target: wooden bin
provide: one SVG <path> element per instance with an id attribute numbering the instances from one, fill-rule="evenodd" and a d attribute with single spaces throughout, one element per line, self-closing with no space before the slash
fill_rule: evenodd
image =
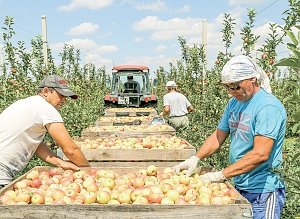
<path id="1" fill-rule="evenodd" d="M 157 116 L 157 111 L 153 108 L 109 108 L 105 110 L 104 116 L 116 117 L 117 116 Z"/>
<path id="2" fill-rule="evenodd" d="M 160 125 L 167 127 L 167 130 L 161 131 L 147 131 L 147 127 L 148 128 L 154 127 L 150 125 L 140 125 L 138 126 L 112 126 L 116 128 L 116 129 L 121 127 L 122 131 L 121 130 L 117 131 L 112 131 L 108 130 L 111 128 L 107 128 L 107 130 L 103 130 L 103 126 L 92 126 L 84 130 L 83 130 L 81 135 L 84 137 L 91 137 L 89 138 L 96 137 L 143 137 L 151 135 L 176 135 L 176 130 L 172 127 L 168 125 Z M 131 127 L 136 127 L 140 130 L 130 131 L 127 130 Z M 106 126 L 109 127 L 111 126 Z"/>
<path id="3" fill-rule="evenodd" d="M 136 166 L 141 167 L 145 167 L 152 164 L 159 167 L 166 166 L 174 166 L 195 154 L 195 147 L 185 140 L 179 137 L 185 146 L 183 149 L 149 149 L 145 148 L 137 149 L 118 149 L 120 148 L 113 149 L 109 148 L 91 149 L 86 149 L 82 148 L 81 150 L 85 156 L 92 166 L 105 167 L 105 166 L 118 167 Z M 68 160 L 60 148 L 57 151 L 58 156 L 65 160 Z M 76 141 L 84 141 L 84 138 L 80 138 Z M 170 135 L 165 137 L 171 137 Z"/>
<path id="4" fill-rule="evenodd" d="M 76 219 L 80 218 L 89 219 L 115 218 L 122 219 L 155 219 L 178 218 L 193 219 L 197 218 L 216 219 L 232 219 L 251 218 L 251 204 L 241 195 L 234 200 L 234 204 L 222 205 L 167 205 L 151 204 L 141 205 L 123 204 L 119 205 L 79 204 L 69 204 L 57 205 L 47 204 L 35 205 L 31 204 L 25 205 L 0 205 L 0 218 L 6 219 L 13 218 L 48 219 L 46 218 L 59 219 L 63 218 L 68 219 Z M 5 191 L 13 189 L 13 184 L 22 179 L 24 179 L 26 174 L 24 174 L 7 186 L 0 190 L 0 197 Z M 135 168 L 112 168 L 107 168 L 123 174 L 138 170 Z M 49 170 L 50 167 L 36 167 L 29 171 L 31 171 L 35 169 L 40 171 Z M 232 188 L 231 184 L 227 183 L 228 186 Z"/>
<path id="5" fill-rule="evenodd" d="M 143 116 L 125 117 L 105 117 L 105 116 L 100 118 L 95 122 L 95 126 L 113 126 L 132 125 L 149 125 L 151 120 L 154 117 L 148 116 Z"/>

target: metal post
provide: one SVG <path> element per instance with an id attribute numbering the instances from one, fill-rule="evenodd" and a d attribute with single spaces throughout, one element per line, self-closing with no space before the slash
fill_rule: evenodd
<path id="1" fill-rule="evenodd" d="M 46 21 L 46 17 L 44 14 L 42 17 L 42 34 L 43 50 L 44 64 L 44 68 L 47 75 L 48 73 L 48 55 L 47 38 L 47 30 Z"/>
<path id="2" fill-rule="evenodd" d="M 207 21 L 205 18 L 202 22 L 202 42 L 204 53 L 203 71 L 203 78 L 207 77 L 206 76 L 206 72 L 207 56 Z"/>

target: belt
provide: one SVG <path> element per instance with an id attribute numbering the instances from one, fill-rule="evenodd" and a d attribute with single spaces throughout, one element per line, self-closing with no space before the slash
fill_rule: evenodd
<path id="1" fill-rule="evenodd" d="M 178 116 L 172 116 L 168 118 L 179 117 L 183 117 L 188 115 L 186 114 Z"/>

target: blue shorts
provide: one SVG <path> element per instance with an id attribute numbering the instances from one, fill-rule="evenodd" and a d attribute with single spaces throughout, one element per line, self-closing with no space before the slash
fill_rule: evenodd
<path id="1" fill-rule="evenodd" d="M 259 193 L 251 193 L 237 189 L 243 197 L 244 197 L 252 204 L 253 219 L 280 219 L 280 215 L 285 202 L 285 196 L 286 198 L 285 189 L 284 187 L 273 192 Z"/>

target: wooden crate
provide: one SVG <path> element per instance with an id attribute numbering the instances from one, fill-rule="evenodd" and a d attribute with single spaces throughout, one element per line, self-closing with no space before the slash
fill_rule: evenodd
<path id="1" fill-rule="evenodd" d="M 148 116 L 141 117 L 139 116 L 137 117 L 102 117 L 98 119 L 95 123 L 95 126 L 114 126 L 131 125 L 149 125 L 151 120 L 154 117 Z M 128 121 L 126 122 L 122 119 L 124 118 L 129 118 L 125 121 Z"/>
<path id="2" fill-rule="evenodd" d="M 157 116 L 157 111 L 153 108 L 109 108 L 105 110 L 104 115 L 105 116 L 113 117 L 122 116 Z"/>
<path id="3" fill-rule="evenodd" d="M 91 131 L 91 129 L 97 128 L 96 126 L 92 126 L 82 131 L 81 136 L 86 137 L 91 137 L 89 138 L 98 137 L 143 137 L 151 135 L 172 135 L 172 136 L 176 135 L 176 130 L 172 127 L 168 125 L 164 125 L 162 126 L 167 126 L 168 129 L 164 131 L 146 131 L 147 127 L 151 127 L 151 125 L 141 125 L 136 127 L 141 127 L 141 130 L 131 131 L 127 131 L 126 128 L 127 126 L 114 126 L 115 127 L 124 127 L 124 130 L 122 131 Z M 98 126 L 98 128 L 104 127 L 102 126 Z M 128 126 L 129 127 L 134 127 L 132 126 Z M 140 131 L 143 130 L 144 128 L 144 131 Z"/>
<path id="4" fill-rule="evenodd" d="M 116 205 L 80 204 L 48 205 L 50 204 L 35 205 L 31 204 L 27 205 L 0 205 L 0 218 L 6 219 L 15 218 L 24 218 L 39 219 L 41 218 L 62 219 L 60 218 L 73 219 L 83 218 L 88 219 L 112 218 L 125 219 L 157 219 L 178 218 L 182 217 L 188 219 L 202 218 L 211 219 L 230 219 L 251 218 L 251 205 L 246 199 L 240 196 L 234 200 L 234 204 L 224 205 L 157 205 L 153 204 L 141 205 L 134 205 L 128 204 Z M 16 182 L 24 179 L 26 174 L 24 174 L 7 186 L 0 190 L 0 196 L 6 191 L 12 189 L 12 185 Z M 107 168 L 123 174 L 137 170 L 134 168 L 115 168 L 107 167 Z M 35 167 L 38 171 L 49 170 L 49 167 Z M 228 182 L 229 187 L 233 188 Z"/>
<path id="5" fill-rule="evenodd" d="M 178 137 L 182 141 L 184 141 L 183 145 L 186 146 L 182 149 L 149 149 L 145 148 L 137 149 L 121 149 L 117 148 L 115 149 L 107 148 L 109 149 L 104 148 L 96 149 L 86 149 L 82 148 L 81 150 L 85 156 L 87 160 L 91 162 L 96 161 L 102 161 L 106 162 L 108 161 L 113 162 L 117 161 L 125 164 L 129 162 L 143 162 L 146 164 L 149 162 L 175 162 L 182 161 L 192 156 L 196 152 L 195 147 L 190 144 L 190 143 L 183 139 Z M 63 154 L 62 149 L 58 149 L 57 153 L 62 159 L 67 160 L 69 159 Z M 80 141 L 84 142 L 84 137 Z"/>

